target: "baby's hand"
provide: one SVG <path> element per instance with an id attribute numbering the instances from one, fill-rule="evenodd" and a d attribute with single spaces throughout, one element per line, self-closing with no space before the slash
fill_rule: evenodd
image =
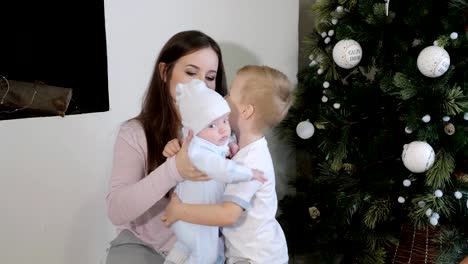
<path id="1" fill-rule="evenodd" d="M 229 148 L 228 154 L 227 156 L 228 158 L 232 158 L 239 150 L 239 145 L 234 142 L 232 142 L 228 144 Z"/>
<path id="2" fill-rule="evenodd" d="M 179 151 L 181 147 L 179 142 L 178 139 L 173 139 L 167 143 L 163 151 L 163 156 L 167 158 L 169 158 L 177 154 Z"/>
<path id="3" fill-rule="evenodd" d="M 252 179 L 255 180 L 259 181 L 259 182 L 263 183 L 267 181 L 267 178 L 265 177 L 263 172 L 259 170 L 255 169 L 252 169 L 253 175 Z"/>

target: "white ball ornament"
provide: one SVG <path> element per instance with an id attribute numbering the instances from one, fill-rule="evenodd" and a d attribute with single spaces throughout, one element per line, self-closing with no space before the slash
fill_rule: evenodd
<path id="1" fill-rule="evenodd" d="M 330 37 L 334 35 L 334 30 L 329 30 L 328 32 L 328 36 L 330 36 Z"/>
<path id="2" fill-rule="evenodd" d="M 327 32 L 322 32 L 321 34 L 322 38 L 328 37 L 327 36 Z"/>
<path id="3" fill-rule="evenodd" d="M 344 39 L 346 40 L 341 40 L 335 44 L 332 53 L 334 62 L 340 67 L 345 69 L 349 69 L 355 67 L 360 61 L 362 57 L 362 49 L 359 43 L 353 40 L 349 39 Z"/>
<path id="4" fill-rule="evenodd" d="M 438 223 L 438 219 L 434 217 L 431 217 L 430 220 L 431 225 L 436 226 Z"/>
<path id="5" fill-rule="evenodd" d="M 446 122 L 450 121 L 450 117 L 449 116 L 445 116 L 441 119 L 445 122 Z"/>
<path id="6" fill-rule="evenodd" d="M 454 194 L 454 195 L 456 198 L 457 199 L 461 199 L 462 197 L 462 193 L 458 191 L 457 190 Z"/>
<path id="7" fill-rule="evenodd" d="M 427 114 L 421 118 L 422 121 L 426 123 L 430 122 L 431 118 L 431 116 Z"/>
<path id="8" fill-rule="evenodd" d="M 341 103 L 334 103 L 333 106 L 335 109 L 339 109 L 341 105 L 339 104 Z"/>
<path id="9" fill-rule="evenodd" d="M 332 19 L 331 21 L 333 25 L 336 25 L 338 23 L 338 19 Z"/>
<path id="10" fill-rule="evenodd" d="M 401 196 L 398 197 L 398 202 L 402 204 L 405 202 L 405 198 Z"/>
<path id="11" fill-rule="evenodd" d="M 424 76 L 432 78 L 438 77 L 444 74 L 448 69 L 450 65 L 450 57 L 447 51 L 441 47 L 435 46 L 428 46 L 422 50 L 418 56 L 417 61 L 417 66 L 419 70 Z"/>
<path id="12" fill-rule="evenodd" d="M 340 13 L 344 11 L 344 10 L 343 6 L 338 6 L 336 9 L 337 12 Z"/>
<path id="13" fill-rule="evenodd" d="M 307 139 L 311 137 L 312 137 L 313 133 L 314 135 L 315 129 L 313 125 L 309 120 L 307 120 L 299 123 L 296 128 L 296 132 L 299 137 L 303 139 Z"/>
<path id="14" fill-rule="evenodd" d="M 457 39 L 458 37 L 458 33 L 457 32 L 453 32 L 450 34 L 450 38 L 453 40 Z"/>
<path id="15" fill-rule="evenodd" d="M 419 207 L 422 208 L 424 207 L 426 203 L 423 201 L 419 201 L 418 204 Z"/>
<path id="16" fill-rule="evenodd" d="M 468 121 L 468 113 L 464 113 L 464 118 L 463 116 L 464 120 Z"/>
<path id="17" fill-rule="evenodd" d="M 328 101 L 328 97 L 324 96 L 322 96 L 321 100 L 324 104 L 325 103 Z"/>
<path id="18" fill-rule="evenodd" d="M 410 134 L 414 131 L 410 128 L 412 127 L 405 127 L 405 132 L 408 134 Z"/>
<path id="19" fill-rule="evenodd" d="M 437 189 L 434 193 L 435 196 L 439 198 L 443 196 L 443 192 L 439 189 Z"/>
<path id="20" fill-rule="evenodd" d="M 331 41 L 330 37 L 326 37 L 324 41 L 325 44 L 331 43 L 329 42 Z"/>
<path id="21" fill-rule="evenodd" d="M 415 141 L 404 145 L 402 154 L 402 158 L 404 166 L 409 170 L 414 173 L 421 173 L 426 171 L 431 168 L 434 162 L 435 158 L 435 154 L 433 149 L 428 143 L 421 141 Z"/>
<path id="22" fill-rule="evenodd" d="M 431 208 L 428 208 L 425 212 L 426 216 L 430 217 L 431 216 L 433 212 Z"/>
<path id="23" fill-rule="evenodd" d="M 330 83 L 328 81 L 324 81 L 326 82 L 323 82 L 323 86 L 325 89 L 330 87 Z"/>
<path id="24" fill-rule="evenodd" d="M 317 74 L 321 75 L 324 71 L 322 68 L 320 68 L 317 70 Z"/>
<path id="25" fill-rule="evenodd" d="M 409 187 L 411 185 L 411 181 L 409 179 L 405 179 L 403 182 L 403 184 L 405 187 Z"/>

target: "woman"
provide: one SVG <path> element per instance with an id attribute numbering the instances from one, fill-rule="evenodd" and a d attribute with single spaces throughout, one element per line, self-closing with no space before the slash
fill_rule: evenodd
<path id="1" fill-rule="evenodd" d="M 156 62 L 151 82 L 145 97 L 140 114 L 122 125 L 115 144 L 113 169 L 110 181 L 110 189 L 107 196 L 108 216 L 119 232 L 117 238 L 112 241 L 106 264 L 163 264 L 165 255 L 175 243 L 175 236 L 159 219 L 169 200 L 166 195 L 171 188 L 184 179 L 195 180 L 207 180 L 207 176 L 194 168 L 187 155 L 187 147 L 191 137 L 188 138 L 177 155 L 166 160 L 162 153 L 167 142 L 174 138 L 180 138 L 181 123 L 175 100 L 175 87 L 177 83 L 186 83 L 194 79 L 203 80 L 208 86 L 224 96 L 227 92 L 225 75 L 220 48 L 214 40 L 200 31 L 185 31 L 176 34 L 164 45 Z"/>

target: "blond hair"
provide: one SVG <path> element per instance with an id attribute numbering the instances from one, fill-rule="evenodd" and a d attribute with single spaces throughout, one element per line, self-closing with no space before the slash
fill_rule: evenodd
<path id="1" fill-rule="evenodd" d="M 283 120 L 293 102 L 293 86 L 286 75 L 279 70 L 266 66 L 247 65 L 238 70 L 237 74 L 244 77 L 244 82 L 240 92 L 242 103 L 253 105 L 259 122 L 258 129 L 270 129 L 274 127 Z"/>

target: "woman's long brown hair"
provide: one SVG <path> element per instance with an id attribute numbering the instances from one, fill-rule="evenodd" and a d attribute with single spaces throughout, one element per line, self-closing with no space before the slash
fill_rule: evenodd
<path id="1" fill-rule="evenodd" d="M 147 159 L 148 173 L 164 162 L 166 158 L 161 154 L 167 142 L 177 137 L 180 126 L 180 121 L 177 116 L 176 108 L 171 97 L 169 85 L 174 65 L 179 58 L 204 48 L 212 48 L 216 53 L 218 57 L 218 66 L 216 78 L 216 91 L 224 96 L 227 92 L 225 72 L 220 47 L 212 38 L 200 31 L 191 30 L 180 32 L 171 37 L 162 49 L 156 61 L 150 85 L 145 95 L 141 111 L 135 119 L 141 122 L 145 132 L 147 143 L 148 154 Z M 164 82 L 159 70 L 158 66 L 161 62 L 165 63 L 165 75 L 169 77 L 167 82 Z"/>

